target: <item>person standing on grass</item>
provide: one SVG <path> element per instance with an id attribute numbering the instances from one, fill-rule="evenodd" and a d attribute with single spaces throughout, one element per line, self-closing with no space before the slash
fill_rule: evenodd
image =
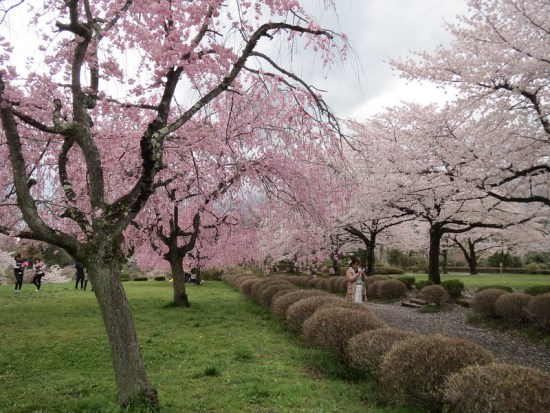
<path id="1" fill-rule="evenodd" d="M 88 277 L 87 272 L 84 272 L 84 285 L 83 289 L 86 291 L 88 283 Z M 93 288 L 92 286 L 92 290 L 93 292 Z"/>
<path id="2" fill-rule="evenodd" d="M 24 271 L 28 264 L 24 259 L 23 261 L 21 254 L 17 253 L 14 258 L 13 267 L 14 274 L 15 278 L 15 292 L 20 292 L 22 287 Z"/>
<path id="3" fill-rule="evenodd" d="M 79 282 L 80 284 L 80 288 L 84 290 L 85 272 L 84 266 L 81 262 L 77 262 L 75 263 L 76 273 L 76 282 L 75 289 L 78 289 Z"/>
<path id="4" fill-rule="evenodd" d="M 359 303 L 366 301 L 366 288 L 365 283 L 366 279 L 366 275 L 363 269 L 359 268 L 359 259 L 353 258 L 350 263 L 350 268 L 346 271 L 347 286 L 346 299 L 349 301 Z"/>
<path id="5" fill-rule="evenodd" d="M 32 282 L 36 287 L 36 292 L 40 291 L 41 287 L 41 278 L 45 276 L 44 269 L 44 264 L 41 260 L 40 258 L 35 258 L 34 263 L 35 274 L 34 274 Z"/>

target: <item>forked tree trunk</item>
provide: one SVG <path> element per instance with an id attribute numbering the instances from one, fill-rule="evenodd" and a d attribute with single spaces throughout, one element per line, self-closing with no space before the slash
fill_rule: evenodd
<path id="1" fill-rule="evenodd" d="M 116 380 L 118 395 L 118 403 L 122 406 L 146 406 L 152 410 L 157 410 L 159 406 L 157 392 L 148 379 L 140 349 L 132 316 L 128 301 L 120 279 L 120 270 L 117 263 L 105 263 L 104 257 L 94 257 L 96 262 L 102 262 L 106 264 L 94 268 L 91 260 L 87 260 L 89 274 L 103 319 L 110 345 L 113 366 Z"/>
<path id="2" fill-rule="evenodd" d="M 176 306 L 185 307 L 189 307 L 190 305 L 188 297 L 186 293 L 185 282 L 185 274 L 183 266 L 183 258 L 176 256 L 172 255 L 169 260 L 173 277 L 173 304 Z"/>

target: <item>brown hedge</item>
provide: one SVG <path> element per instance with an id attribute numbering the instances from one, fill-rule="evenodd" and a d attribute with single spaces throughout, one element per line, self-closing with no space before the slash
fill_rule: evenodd
<path id="1" fill-rule="evenodd" d="M 378 290 L 381 283 L 385 281 L 386 280 L 378 280 L 380 281 L 375 281 L 368 284 L 365 284 L 367 289 L 367 298 L 379 298 Z"/>
<path id="2" fill-rule="evenodd" d="M 542 295 L 533 297 L 529 302 L 526 308 L 527 315 L 532 322 L 542 328 L 546 330 L 550 331 L 550 292 Z"/>
<path id="3" fill-rule="evenodd" d="M 430 335 L 410 338 L 396 344 L 384 355 L 380 368 L 381 393 L 389 401 L 402 402 L 433 411 L 440 411 L 444 404 L 444 386 L 446 378 L 451 374 L 469 365 L 483 365 L 492 363 L 494 357 L 489 352 L 473 342 L 463 339 L 447 337 L 440 335 Z"/>
<path id="4" fill-rule="evenodd" d="M 277 294 L 286 291 L 295 291 L 297 287 L 290 283 L 283 281 L 284 282 L 268 285 L 266 288 L 259 292 L 258 301 L 265 307 L 270 307 L 273 297 Z"/>
<path id="5" fill-rule="evenodd" d="M 345 302 L 344 299 L 326 294 L 324 295 L 314 296 L 302 299 L 289 306 L 286 313 L 286 323 L 290 329 L 301 332 L 303 324 L 317 309 L 331 302 Z"/>
<path id="6" fill-rule="evenodd" d="M 506 320 L 515 322 L 527 320 L 527 313 L 526 311 L 529 301 L 534 297 L 530 295 L 523 293 L 510 293 L 499 296 L 495 302 L 495 314 L 500 317 L 504 318 Z"/>
<path id="7" fill-rule="evenodd" d="M 367 286 L 372 283 L 379 281 L 382 281 L 390 279 L 388 276 L 380 275 L 370 275 L 372 276 L 367 276 L 366 279 L 365 283 Z"/>
<path id="8" fill-rule="evenodd" d="M 382 328 L 385 326 L 384 322 L 371 312 L 365 310 L 341 307 L 336 303 L 331 303 L 316 310 L 303 324 L 303 335 L 305 343 L 310 347 L 325 349 L 342 358 L 345 358 L 345 349 L 350 338 L 364 331 Z"/>
<path id="9" fill-rule="evenodd" d="M 442 306 L 450 300 L 450 296 L 448 292 L 445 288 L 440 285 L 431 285 L 424 287 L 420 290 L 419 297 L 429 303 L 434 304 L 438 306 Z"/>
<path id="10" fill-rule="evenodd" d="M 286 314 L 289 307 L 296 302 L 302 299 L 314 296 L 327 295 L 327 293 L 322 291 L 316 290 L 293 290 L 295 291 L 290 291 L 278 297 L 274 298 L 271 304 L 271 311 L 274 316 L 282 320 L 286 320 Z"/>
<path id="11" fill-rule="evenodd" d="M 263 278 L 252 286 L 250 296 L 251 299 L 260 302 L 260 295 L 262 291 L 269 287 L 273 285 L 291 285 L 286 280 L 280 279 L 276 277 L 271 277 L 267 278 Z"/>
<path id="12" fill-rule="evenodd" d="M 407 294 L 408 290 L 407 286 L 403 282 L 393 279 L 388 280 L 383 280 L 378 282 L 376 292 L 377 296 L 381 298 L 391 299 L 395 299 L 403 297 Z"/>
<path id="13" fill-rule="evenodd" d="M 473 297 L 470 305 L 474 312 L 484 316 L 492 317 L 496 317 L 495 309 L 495 305 L 496 301 L 501 295 L 506 294 L 511 294 L 508 292 L 500 289 L 494 288 L 490 288 L 477 292 Z"/>
<path id="14" fill-rule="evenodd" d="M 244 280 L 240 285 L 239 288 L 240 292 L 247 298 L 251 298 L 252 290 L 252 288 L 255 284 L 260 282 L 259 278 L 254 277 L 254 278 Z"/>
<path id="15" fill-rule="evenodd" d="M 499 364 L 491 364 L 482 366 L 469 366 L 449 376 L 445 386 L 445 397 L 454 412 L 461 413 L 472 413 L 476 412 L 491 413 L 540 413 L 550 411 L 550 373 L 517 365 Z"/>
<path id="16" fill-rule="evenodd" d="M 380 329 L 365 331 L 351 338 L 346 349 L 346 359 L 351 366 L 370 373 L 376 380 L 380 380 L 380 366 L 383 356 L 392 348 L 394 344 L 406 339 L 417 336 L 415 332 L 406 331 L 394 328 L 388 328 L 386 329 Z"/>

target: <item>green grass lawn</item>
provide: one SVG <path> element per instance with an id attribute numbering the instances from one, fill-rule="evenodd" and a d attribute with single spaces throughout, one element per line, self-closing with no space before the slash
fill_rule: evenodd
<path id="1" fill-rule="evenodd" d="M 192 308 L 171 308 L 166 306 L 172 299 L 172 286 L 168 282 L 125 282 L 150 380 L 158 390 L 163 412 L 252 412 L 256 413 L 295 412 L 413 412 L 406 408 L 376 406 L 376 386 L 361 373 L 351 370 L 327 353 L 314 349 L 305 348 L 298 337 L 258 305 L 245 299 L 233 288 L 221 282 L 210 281 L 200 286 L 190 285 L 188 291 Z M 26 283 L 21 294 L 14 294 L 12 285 L 0 287 L 0 411 L 8 413 L 27 412 L 118 412 L 114 379 L 107 340 L 94 294 L 89 291 L 75 290 L 72 284 L 50 285 L 46 283 L 38 294 Z"/>
<path id="2" fill-rule="evenodd" d="M 523 274 L 503 273 L 493 273 L 473 275 L 462 273 L 453 273 L 451 272 L 447 274 L 441 274 L 441 280 L 459 279 L 464 283 L 466 288 L 475 290 L 477 288 L 489 285 L 506 285 L 512 287 L 517 292 L 522 292 L 527 288 L 536 285 L 550 285 L 550 275 Z M 427 280 L 427 274 L 406 274 L 414 277 L 418 280 Z"/>

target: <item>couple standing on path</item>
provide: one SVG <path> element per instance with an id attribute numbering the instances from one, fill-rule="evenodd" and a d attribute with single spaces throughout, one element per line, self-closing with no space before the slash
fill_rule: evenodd
<path id="1" fill-rule="evenodd" d="M 17 293 L 21 291 L 22 285 L 23 283 L 24 271 L 28 268 L 29 264 L 27 260 L 22 258 L 22 254 L 18 253 L 14 256 L 13 268 L 15 279 L 15 287 L 14 291 Z M 40 258 L 34 258 L 34 265 L 35 273 L 33 277 L 32 282 L 36 287 L 35 291 L 40 291 L 41 287 L 41 280 L 45 275 L 44 268 L 44 264 Z"/>

